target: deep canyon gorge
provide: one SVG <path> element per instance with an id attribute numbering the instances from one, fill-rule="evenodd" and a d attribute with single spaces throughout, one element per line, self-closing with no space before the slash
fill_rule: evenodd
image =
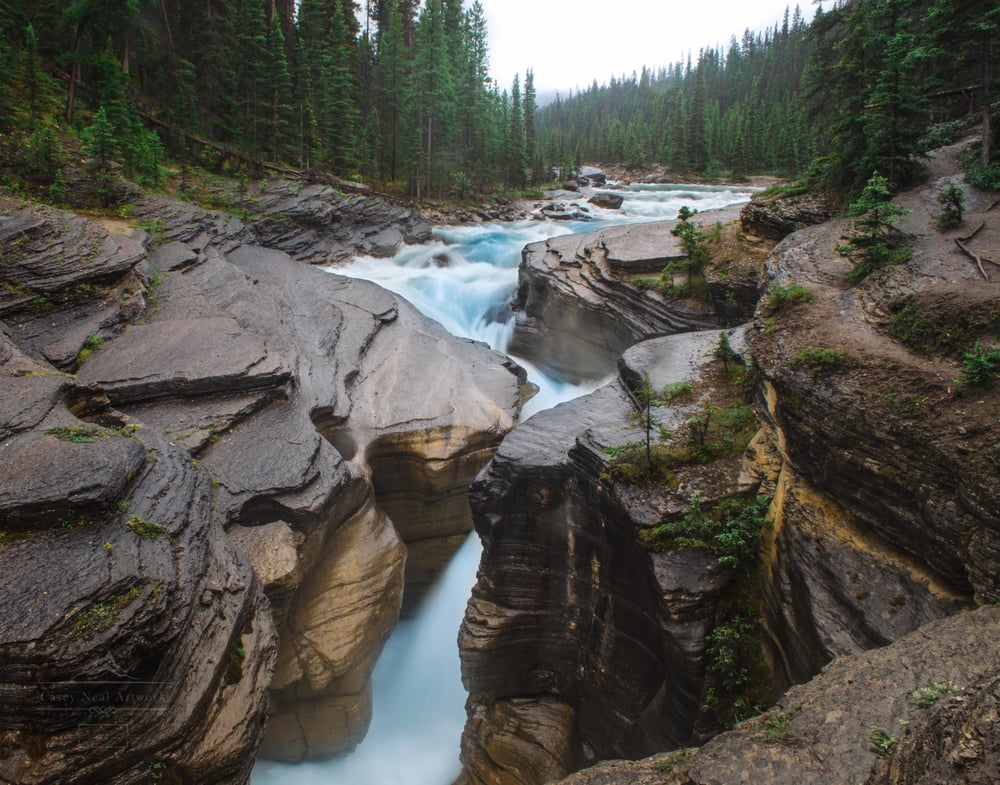
<path id="1" fill-rule="evenodd" d="M 849 222 L 812 203 L 759 199 L 715 213 L 701 210 L 750 197 L 738 189 L 677 189 L 719 239 L 719 253 L 705 270 L 706 299 L 668 298 L 636 282 L 684 255 L 667 221 L 628 223 L 593 207 L 594 224 L 517 223 L 499 266 L 457 252 L 463 241 L 488 246 L 490 224 L 434 228 L 413 208 L 369 196 L 273 180 L 258 185 L 254 214 L 243 219 L 163 197 L 145 197 L 134 211 L 153 231 L 0 197 L 0 244 L 13 288 L 0 292 L 1 417 L 0 690 L 9 711 L 0 730 L 0 781 L 14 783 L 244 783 L 257 756 L 290 764 L 342 755 L 360 743 L 372 721 L 372 671 L 400 616 L 412 616 L 474 526 L 483 553 L 461 629 L 436 630 L 460 659 L 468 722 L 450 754 L 465 785 L 743 782 L 918 783 L 927 771 L 947 782 L 996 782 L 997 645 L 1000 641 L 1000 394 L 995 386 L 963 390 L 955 363 L 918 351 L 914 313 L 927 341 L 959 329 L 969 336 L 996 335 L 997 288 L 929 224 L 935 189 L 955 175 L 953 148 L 936 154 L 929 183 L 897 198 L 913 212 L 914 258 L 849 286 L 837 245 Z M 611 455 L 642 438 L 634 395 L 646 378 L 658 389 L 687 384 L 690 394 L 656 409 L 676 442 L 699 412 L 753 404 L 749 447 L 675 467 L 668 481 L 644 487 L 614 477 Z M 766 523 L 749 572 L 726 565 L 707 549 L 664 546 L 656 532 L 693 508 L 754 498 L 767 499 Z M 718 631 L 745 622 L 756 652 L 754 682 L 773 709 L 722 734 L 736 697 L 718 660 Z M 1000 230 L 987 193 L 965 186 L 976 242 L 986 256 L 1000 247 Z M 371 278 L 394 255 L 385 282 L 422 278 L 425 295 L 445 298 L 433 320 L 402 296 L 354 275 Z M 434 270 L 466 278 L 489 312 L 469 316 L 450 289 L 435 291 Z M 737 389 L 713 352 L 722 333 L 747 372 Z M 938 684 L 950 687 L 935 706 L 916 712 L 907 697 Z M 768 293 L 796 283 L 810 292 L 807 302 L 776 306 Z M 589 383 L 586 394 L 552 407 L 566 392 L 531 398 L 540 377 L 543 389 Z M 899 738 L 889 749 L 872 749 L 873 727 Z"/>

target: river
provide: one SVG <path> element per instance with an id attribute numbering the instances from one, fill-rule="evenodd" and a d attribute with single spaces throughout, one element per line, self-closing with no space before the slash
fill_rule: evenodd
<path id="1" fill-rule="evenodd" d="M 254 767 L 251 784 L 261 785 L 449 785 L 459 773 L 458 742 L 465 722 L 465 692 L 461 684 L 457 635 L 478 566 L 480 547 L 473 533 L 459 551 L 415 618 L 399 622 L 373 673 L 373 720 L 367 737 L 350 756 L 329 761 L 292 765 L 261 761 Z M 524 245 L 562 234 L 594 231 L 611 225 L 673 219 L 684 204 L 702 212 L 748 201 L 752 191 L 734 187 L 675 185 L 633 185 L 617 191 L 625 198 L 621 210 L 609 211 L 591 207 L 594 221 L 493 223 L 435 228 L 436 243 L 405 248 L 392 259 L 359 258 L 330 272 L 373 281 L 397 293 L 457 336 L 481 340 L 502 353 L 508 348 L 514 325 L 505 307 L 517 284 L 517 271 Z M 598 378 L 577 386 L 553 380 L 516 356 L 539 391 L 522 412 L 522 418 L 595 389 L 606 381 Z"/>

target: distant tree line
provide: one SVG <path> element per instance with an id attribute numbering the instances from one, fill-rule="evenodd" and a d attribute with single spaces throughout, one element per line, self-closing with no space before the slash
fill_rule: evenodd
<path id="1" fill-rule="evenodd" d="M 845 196 L 859 193 L 873 172 L 878 171 L 898 189 L 919 174 L 923 154 L 934 145 L 953 140 L 962 120 L 981 123 L 983 144 L 974 167 L 984 184 L 1000 188 L 1000 174 L 992 164 L 999 140 L 991 117 L 996 96 L 994 59 L 1000 21 L 1000 5 L 993 0 L 844 0 L 825 11 L 820 5 L 811 23 L 805 23 L 798 6 L 770 30 L 732 39 L 727 49 L 702 49 L 696 59 L 598 84 L 546 106 L 538 117 L 538 136 L 545 160 L 571 166 L 581 160 L 637 166 L 656 163 L 678 172 L 737 178 L 754 172 L 795 176 L 809 172 L 811 183 Z"/>
<path id="2" fill-rule="evenodd" d="M 757 173 L 807 175 L 810 184 L 855 197 L 875 171 L 897 188 L 917 177 L 923 152 L 954 137 L 962 121 L 977 120 L 984 141 L 969 173 L 982 184 L 1000 186 L 996 155 L 996 53 L 1000 8 L 995 0 L 840 0 L 806 24 L 798 7 L 770 29 L 733 38 L 727 48 L 702 48 L 697 58 L 572 92 L 539 110 L 532 71 L 502 89 L 490 79 L 485 16 L 479 0 L 366 0 L 363 10 L 352 0 L 0 0 L 0 143 L 27 155 L 26 168 L 54 178 L 51 150 L 60 133 L 79 137 L 97 177 L 106 177 L 112 163 L 140 182 L 156 181 L 164 156 L 195 156 L 191 139 L 202 139 L 249 159 L 330 172 L 420 196 L 467 196 L 499 188 L 522 189 L 589 160 L 635 166 L 658 163 L 676 172 L 735 178 Z"/>

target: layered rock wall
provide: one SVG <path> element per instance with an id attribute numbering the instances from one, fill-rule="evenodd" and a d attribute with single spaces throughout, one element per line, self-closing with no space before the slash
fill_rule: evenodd
<path id="1" fill-rule="evenodd" d="M 242 782 L 258 744 L 273 670 L 265 754 L 289 761 L 347 752 L 363 737 L 370 717 L 370 670 L 397 617 L 403 594 L 406 551 L 395 524 L 416 543 L 414 594 L 433 577 L 472 522 L 457 500 L 513 421 L 522 398 L 523 372 L 482 345 L 453 339 L 398 298 L 371 284 L 339 278 L 244 241 L 252 238 L 238 220 L 171 203 L 160 230 L 172 239 L 147 254 L 145 234 L 111 222 L 109 230 L 48 208 L 13 208 L 0 227 L 0 238 L 21 254 L 24 281 L 1 290 L 9 345 L 4 368 L 18 388 L 6 413 L 4 461 L 23 481 L 17 494 L 0 496 L 5 514 L 2 559 L 21 557 L 28 546 L 51 550 L 44 560 L 58 570 L 79 546 L 103 565 L 121 546 L 92 525 L 99 519 L 127 533 L 131 513 L 170 529 L 158 548 L 179 543 L 177 587 L 166 593 L 142 556 L 133 581 L 83 585 L 68 618 L 89 603 L 119 611 L 156 594 L 154 623 L 211 611 L 217 593 L 234 607 L 220 611 L 225 622 L 192 624 L 200 643 L 175 652 L 164 632 L 149 644 L 163 657 L 162 673 L 189 672 L 198 701 L 172 705 L 170 720 L 184 725 L 176 736 L 149 733 L 164 757 L 152 761 L 178 770 L 209 757 L 198 781 Z M 65 744 L 61 736 L 38 742 L 36 717 L 14 715 L 9 738 L 31 737 L 12 758 L 10 782 L 98 782 L 84 766 L 78 780 L 35 752 Z M 39 432 L 49 411 L 60 401 L 70 435 L 89 427 L 77 417 L 102 418 L 129 436 L 87 439 L 90 451 Z M 55 289 L 40 289 L 56 241 L 90 233 L 101 256 L 91 263 L 85 249 L 59 247 L 73 273 Z M 175 493 L 197 486 L 197 495 L 175 499 L 169 510 L 145 508 L 166 492 L 134 486 L 140 472 L 177 479 Z M 54 463 L 68 449 L 80 465 L 43 485 L 35 471 L 41 447 Z M 53 552 L 52 535 L 20 538 L 21 531 L 57 525 L 68 516 L 90 531 L 58 540 L 61 550 Z M 4 638 L 14 663 L 23 640 L 48 648 L 52 631 L 41 625 L 27 637 Z M 229 672 L 243 676 L 207 709 L 208 696 Z M 4 594 L 5 617 L 16 618 L 26 596 Z M 103 639 L 83 638 L 81 657 L 98 657 Z M 186 524 L 200 547 L 183 546 L 173 532 Z M 247 556 L 252 561 L 272 606 L 268 614 Z M 183 472 L 155 454 L 167 448 Z M 207 531 L 219 541 L 201 557 Z M 48 579 L 52 569 L 39 571 L 26 587 Z M 34 779 L 48 766 L 57 779 Z M 80 756 L 94 755 L 76 736 Z M 241 708 L 226 708 L 230 696 L 243 701 Z M 128 672 L 133 660 L 115 652 Z M 280 637 L 275 655 L 272 617 Z M 120 633 L 130 636 L 124 613 Z"/>
<path id="2" fill-rule="evenodd" d="M 462 751 L 466 783 L 541 783 L 607 757 L 638 756 L 695 739 L 705 721 L 706 675 L 706 636 L 729 612 L 734 577 L 703 552 L 650 552 L 639 536 L 640 529 L 656 527 L 664 515 L 677 514 L 697 489 L 709 500 L 738 493 L 738 461 L 722 461 L 683 476 L 684 494 L 631 492 L 608 483 L 606 450 L 643 437 L 630 423 L 635 404 L 623 381 L 615 380 L 594 393 L 530 418 L 508 437 L 470 493 L 474 514 L 483 546 L 482 565 L 460 635 L 464 681 L 470 693 Z M 624 360 L 623 377 L 651 376 L 657 386 L 697 378 L 718 332 L 661 338 L 638 346 Z M 661 415 L 665 426 L 679 427 L 697 403 L 667 409 Z"/>

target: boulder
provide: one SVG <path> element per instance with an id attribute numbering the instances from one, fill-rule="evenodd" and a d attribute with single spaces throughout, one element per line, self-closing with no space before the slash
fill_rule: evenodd
<path id="1" fill-rule="evenodd" d="M 623 203 L 624 199 L 623 195 L 617 193 L 599 192 L 591 197 L 588 201 L 592 204 L 603 209 L 615 210 L 620 209 Z"/>

